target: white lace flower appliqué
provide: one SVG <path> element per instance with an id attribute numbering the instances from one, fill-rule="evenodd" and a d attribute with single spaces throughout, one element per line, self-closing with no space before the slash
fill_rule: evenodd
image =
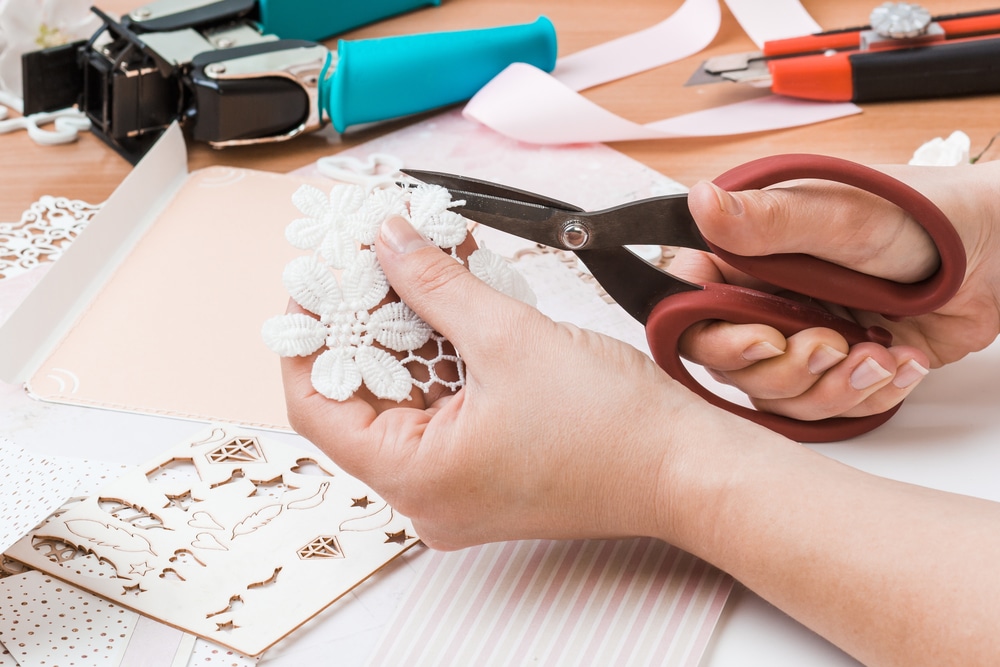
<path id="1" fill-rule="evenodd" d="M 283 283 L 295 302 L 318 317 L 301 314 L 280 315 L 265 321 L 261 334 L 268 348 L 282 356 L 308 356 L 326 347 L 313 364 L 312 384 L 320 394 L 335 400 L 347 400 L 364 384 L 376 397 L 400 401 L 408 399 L 414 385 L 425 391 L 435 382 L 454 390 L 464 384 L 464 367 L 458 355 L 450 352 L 450 344 L 400 301 L 384 302 L 391 289 L 371 247 L 382 222 L 393 214 L 405 217 L 430 240 L 458 258 L 456 248 L 467 238 L 468 222 L 449 208 L 456 205 L 445 188 L 423 185 L 406 189 L 392 185 L 367 192 L 358 185 L 337 184 L 327 193 L 306 184 L 294 193 L 292 202 L 306 217 L 294 220 L 285 231 L 291 245 L 314 253 L 291 261 L 283 275 Z M 490 285 L 520 300 L 534 302 L 534 296 L 524 279 L 502 258 L 480 247 L 468 259 L 470 270 Z M 435 365 L 444 362 L 455 364 L 457 380 L 441 379 Z M 408 368 L 414 361 L 426 369 L 427 379 L 416 379 Z M 431 359 L 424 356 L 427 347 L 435 350 Z"/>

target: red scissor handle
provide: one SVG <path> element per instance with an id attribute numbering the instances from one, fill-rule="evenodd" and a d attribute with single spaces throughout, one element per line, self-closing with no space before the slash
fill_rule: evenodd
<path id="1" fill-rule="evenodd" d="M 679 293 L 662 300 L 654 307 L 646 322 L 646 332 L 653 360 L 671 376 L 711 403 L 800 442 L 823 442 L 847 439 L 868 432 L 884 423 L 899 409 L 898 405 L 883 413 L 859 418 L 835 418 L 813 421 L 805 421 L 756 410 L 734 403 L 720 397 L 699 383 L 686 368 L 678 353 L 680 338 L 689 327 L 704 320 L 723 320 L 738 324 L 763 323 L 778 329 L 787 337 L 805 328 L 826 327 L 838 331 L 851 344 L 867 341 L 888 345 L 891 341 L 890 333 L 877 327 L 868 330 L 819 308 L 742 287 L 722 284 L 707 284 L 704 289 Z"/>
<path id="2" fill-rule="evenodd" d="M 934 275 L 920 283 L 902 284 L 870 276 L 806 255 L 788 254 L 753 257 L 734 255 L 708 242 L 710 247 L 731 265 L 778 286 L 834 303 L 899 317 L 930 312 L 947 302 L 957 292 L 965 276 L 966 258 L 959 236 L 944 214 L 918 191 L 880 172 L 845 160 L 823 156 L 794 154 L 771 157 L 747 163 L 720 176 L 715 183 L 727 190 L 755 189 L 794 179 L 820 178 L 858 187 L 880 196 L 909 212 L 929 232 L 941 256 L 941 265 Z M 804 421 L 752 409 L 721 398 L 695 380 L 681 361 L 678 350 L 681 335 L 693 324 L 707 320 L 723 320 L 737 324 L 764 323 L 788 336 L 810 327 L 827 327 L 840 332 L 851 345 L 869 340 L 887 346 L 892 340 L 888 332 L 880 328 L 865 329 L 820 308 L 749 289 L 725 284 L 708 284 L 702 289 L 673 294 L 655 306 L 646 321 L 646 332 L 653 358 L 666 372 L 709 402 L 801 442 L 820 442 L 840 440 L 863 434 L 883 424 L 900 408 L 898 404 L 886 412 L 865 417 Z"/>
<path id="3" fill-rule="evenodd" d="M 774 285 L 844 306 L 879 313 L 891 318 L 910 316 L 932 312 L 949 301 L 959 289 L 965 277 L 966 255 L 960 237 L 948 219 L 936 205 L 915 189 L 875 169 L 834 157 L 805 154 L 788 154 L 768 157 L 749 162 L 728 171 L 714 180 L 717 185 L 726 190 L 758 189 L 790 180 L 812 178 L 838 182 L 871 192 L 898 206 L 910 214 L 928 233 L 938 249 L 941 264 L 935 274 L 924 280 L 910 284 L 899 283 L 865 274 L 804 254 L 782 254 L 754 257 L 735 255 L 705 239 L 712 251 L 734 267 Z"/>

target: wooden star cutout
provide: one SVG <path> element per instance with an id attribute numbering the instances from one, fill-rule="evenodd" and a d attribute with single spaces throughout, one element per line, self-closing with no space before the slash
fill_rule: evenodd
<path id="1" fill-rule="evenodd" d="M 140 583 L 135 584 L 130 586 L 126 585 L 123 588 L 122 595 L 138 595 L 143 592 L 145 592 L 145 589 L 142 589 Z"/>
<path id="2" fill-rule="evenodd" d="M 364 496 L 360 498 L 354 498 L 351 507 L 367 508 L 371 503 L 367 496 Z"/>
<path id="3" fill-rule="evenodd" d="M 231 632 L 239 627 L 233 621 L 229 620 L 224 622 L 216 622 L 218 632 Z"/>
<path id="4" fill-rule="evenodd" d="M 140 576 L 144 576 L 153 569 L 155 569 L 145 562 L 136 564 L 132 564 L 130 568 L 129 574 L 137 574 Z"/>
<path id="5" fill-rule="evenodd" d="M 407 535 L 405 529 L 392 533 L 386 533 L 386 538 L 385 543 L 404 544 L 408 539 L 412 539 L 412 536 Z"/>

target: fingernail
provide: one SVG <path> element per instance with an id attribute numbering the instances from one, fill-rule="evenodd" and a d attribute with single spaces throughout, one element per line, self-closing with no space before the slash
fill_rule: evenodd
<path id="1" fill-rule="evenodd" d="M 744 210 L 741 201 L 730 193 L 721 188 L 713 183 L 711 183 L 719 203 L 720 208 L 727 214 L 737 216 L 742 214 Z"/>
<path id="2" fill-rule="evenodd" d="M 919 381 L 929 373 L 928 369 L 911 359 L 906 362 L 899 367 L 893 380 L 893 385 L 901 389 L 907 388 Z"/>
<path id="3" fill-rule="evenodd" d="M 856 390 L 865 390 L 886 379 L 893 374 L 883 367 L 871 357 L 867 357 L 854 371 L 850 377 L 850 384 Z"/>
<path id="4" fill-rule="evenodd" d="M 732 385 L 732 382 L 725 375 L 720 372 L 710 368 L 706 368 L 706 370 L 712 379 L 721 384 L 728 385 Z"/>
<path id="5" fill-rule="evenodd" d="M 811 374 L 817 375 L 831 368 L 847 357 L 847 354 L 840 351 L 826 344 L 823 344 L 810 355 L 807 364 L 808 369 Z"/>
<path id="6" fill-rule="evenodd" d="M 761 341 L 750 346 L 744 350 L 741 356 L 744 360 L 751 361 L 758 361 L 775 357 L 780 355 L 784 352 L 767 341 Z"/>
<path id="7" fill-rule="evenodd" d="M 395 252 L 402 254 L 408 253 L 431 243 L 424 237 L 403 217 L 394 214 L 382 223 L 380 230 L 380 240 L 388 247 Z"/>

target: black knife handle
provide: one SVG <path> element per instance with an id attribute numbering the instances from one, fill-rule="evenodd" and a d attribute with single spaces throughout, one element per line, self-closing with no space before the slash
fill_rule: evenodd
<path id="1" fill-rule="evenodd" d="M 857 103 L 987 94 L 1000 92 L 1000 38 L 965 40 L 914 48 L 856 53 L 849 56 L 853 85 L 853 101 Z"/>

